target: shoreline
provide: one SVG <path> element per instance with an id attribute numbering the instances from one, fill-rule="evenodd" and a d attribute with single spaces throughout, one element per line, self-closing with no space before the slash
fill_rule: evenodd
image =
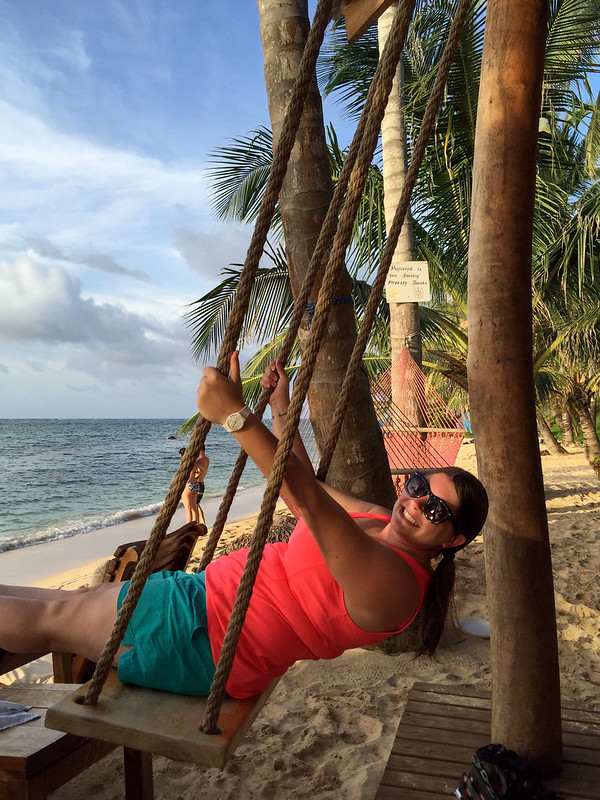
<path id="1" fill-rule="evenodd" d="M 88 582 L 97 567 L 111 558 L 117 546 L 127 542 L 148 538 L 158 515 L 148 515 L 84 533 L 18 548 L 0 553 L 0 584 L 30 586 L 75 588 Z M 228 522 L 234 522 L 254 516 L 259 513 L 265 486 L 259 485 L 238 491 L 230 509 Z M 223 496 L 215 496 L 203 499 L 201 506 L 204 512 L 208 529 L 213 524 Z M 168 530 L 175 530 L 185 524 L 185 512 L 180 505 L 174 515 Z"/>

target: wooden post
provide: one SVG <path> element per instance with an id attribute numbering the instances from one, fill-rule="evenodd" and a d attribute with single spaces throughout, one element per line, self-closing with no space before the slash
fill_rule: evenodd
<path id="1" fill-rule="evenodd" d="M 345 0 L 341 9 L 345 17 L 347 37 L 349 43 L 355 43 L 363 34 L 381 15 L 395 0 Z"/>
<path id="2" fill-rule="evenodd" d="M 532 223 L 535 188 L 535 162 L 546 34 L 547 0 L 491 0 L 488 4 L 476 133 L 469 268 L 469 346 L 468 367 L 471 416 L 477 449 L 479 473 L 490 494 L 490 514 L 484 535 L 491 630 L 493 688 L 492 739 L 518 751 L 547 777 L 561 769 L 560 690 L 551 558 L 536 424 L 532 358 L 531 259 Z"/>

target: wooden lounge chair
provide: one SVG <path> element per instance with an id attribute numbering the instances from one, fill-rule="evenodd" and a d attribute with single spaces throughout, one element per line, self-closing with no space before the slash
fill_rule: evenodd
<path id="1" fill-rule="evenodd" d="M 43 657 L 48 654 L 43 652 L 32 654 L 13 653 L 0 648 L 0 687 L 2 684 L 2 676 Z"/>

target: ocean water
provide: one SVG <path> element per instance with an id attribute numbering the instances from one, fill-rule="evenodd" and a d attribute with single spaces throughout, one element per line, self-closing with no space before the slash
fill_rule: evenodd
<path id="1" fill-rule="evenodd" d="M 20 420 L 1 419 L 0 424 L 0 552 L 44 541 L 71 536 L 99 529 L 131 519 L 157 513 L 179 464 L 178 450 L 189 442 L 187 438 L 171 439 L 185 420 L 173 419 L 80 419 Z M 207 438 L 205 449 L 210 459 L 205 496 L 220 496 L 226 488 L 239 448 L 234 439 L 219 426 L 213 426 Z M 262 477 L 250 460 L 239 485 L 243 488 L 262 483 Z"/>

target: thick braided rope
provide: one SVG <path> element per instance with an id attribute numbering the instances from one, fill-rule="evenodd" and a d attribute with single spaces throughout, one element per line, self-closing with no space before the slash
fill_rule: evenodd
<path id="1" fill-rule="evenodd" d="M 313 78 L 316 61 L 331 14 L 333 0 L 319 0 L 302 57 L 297 78 L 293 87 L 281 134 L 278 140 L 271 170 L 242 272 L 233 308 L 229 317 L 217 364 L 220 371 L 227 375 L 229 358 L 236 346 L 247 310 L 257 270 L 296 136 L 310 84 Z M 200 417 L 191 436 L 189 445 L 171 485 L 134 575 L 110 637 L 100 657 L 83 702 L 92 705 L 96 703 L 146 580 L 151 571 L 153 561 L 178 504 L 193 463 L 204 444 L 211 423 Z"/>
<path id="2" fill-rule="evenodd" d="M 218 714 L 252 592 L 260 561 L 298 426 L 301 412 L 327 322 L 336 283 L 343 268 L 345 252 L 351 238 L 354 219 L 362 194 L 397 65 L 412 16 L 416 0 L 405 0 L 389 34 L 390 49 L 379 76 L 379 84 L 373 89 L 373 101 L 349 184 L 348 195 L 340 218 L 331 253 L 320 291 L 317 312 L 310 331 L 300 370 L 297 376 L 283 432 L 277 446 L 274 461 L 244 571 L 240 583 L 208 700 L 205 718 L 202 728 L 204 732 L 214 732 L 217 728 Z"/>
<path id="3" fill-rule="evenodd" d="M 365 129 L 370 115 L 375 96 L 375 91 L 381 80 L 387 81 L 389 74 L 396 70 L 399 57 L 398 47 L 402 47 L 406 35 L 401 29 L 400 34 L 388 38 L 369 89 L 362 112 L 340 174 L 300 291 L 296 299 L 293 314 L 279 354 L 282 365 L 286 365 L 305 312 L 306 306 L 319 271 L 326 260 L 338 223 L 340 209 L 343 203 L 350 177 L 358 156 Z M 233 499 L 249 456 L 241 449 L 230 478 L 228 489 L 223 498 L 209 536 L 206 541 L 198 568 L 198 572 L 202 572 L 212 560 L 224 528 Z M 261 420 L 267 405 L 272 389 L 265 389 L 254 407 L 254 414 Z M 411 16 L 412 9 L 404 13 Z M 364 152 L 363 159 L 369 154 Z"/>
<path id="4" fill-rule="evenodd" d="M 403 223 L 409 208 L 410 200 L 427 145 L 443 95 L 449 72 L 470 5 L 470 0 L 460 0 L 452 23 L 447 43 L 442 56 L 433 89 L 429 98 L 403 189 L 387 239 L 381 263 L 376 277 L 344 379 L 331 426 L 327 443 L 324 449 L 317 474 L 320 480 L 325 480 L 349 403 L 355 378 L 362 363 L 362 358 L 382 294 Z"/>

